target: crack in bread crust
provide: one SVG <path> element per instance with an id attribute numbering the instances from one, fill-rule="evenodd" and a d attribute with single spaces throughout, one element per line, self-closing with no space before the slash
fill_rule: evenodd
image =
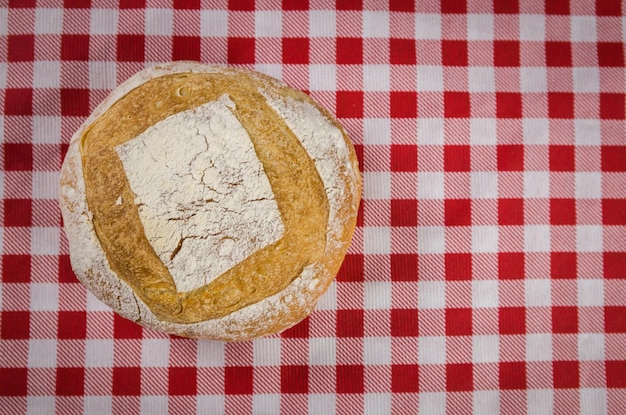
<path id="1" fill-rule="evenodd" d="M 259 80 L 239 71 L 225 73 L 182 73 L 154 78 L 131 91 L 107 110 L 81 137 L 81 148 L 87 203 L 93 215 L 94 228 L 111 267 L 133 290 L 159 319 L 175 323 L 192 323 L 222 317 L 281 291 L 293 281 L 306 266 L 322 259 L 325 253 L 329 206 L 323 183 L 312 159 L 281 117 L 271 108 L 258 90 Z M 224 93 L 236 104 L 232 111 L 247 131 L 273 190 L 285 231 L 282 239 L 259 250 L 206 285 L 188 292 L 178 292 L 169 271 L 158 257 L 146 237 L 122 163 L 113 148 L 134 138 L 154 124 L 172 115 L 218 99 Z M 268 83 L 267 88 L 278 88 Z"/>

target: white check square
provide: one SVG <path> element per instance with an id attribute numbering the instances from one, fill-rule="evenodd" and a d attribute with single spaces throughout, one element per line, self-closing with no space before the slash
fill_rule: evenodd
<path id="1" fill-rule="evenodd" d="M 28 368 L 52 368 L 56 366 L 57 362 L 56 356 L 57 354 L 57 341 L 48 339 L 32 339 L 29 341 L 28 358 Z"/>
<path id="2" fill-rule="evenodd" d="M 364 337 L 364 364 L 369 365 L 387 365 L 391 364 L 391 338 L 385 337 Z"/>
<path id="3" fill-rule="evenodd" d="M 363 21 L 363 38 L 389 38 L 389 12 L 373 11 L 363 11 L 362 17 Z"/>
<path id="4" fill-rule="evenodd" d="M 334 91 L 336 88 L 336 65 L 320 64 L 312 64 L 309 68 L 309 86 L 311 91 Z"/>
<path id="5" fill-rule="evenodd" d="M 257 339 L 253 344 L 253 357 L 255 366 L 269 366 L 280 365 L 281 357 L 281 344 L 280 339 L 274 338 L 268 338 L 266 339 Z"/>
<path id="6" fill-rule="evenodd" d="M 475 308 L 497 308 L 499 304 L 498 293 L 498 281 L 492 280 L 486 280 L 484 281 L 472 281 L 472 306 Z"/>
<path id="7" fill-rule="evenodd" d="M 114 344 L 113 340 L 95 339 L 87 339 L 85 342 L 85 367 L 113 367 L 113 352 Z"/>
<path id="8" fill-rule="evenodd" d="M 492 40 L 494 37 L 494 19 L 492 14 L 467 14 L 467 35 L 468 40 Z"/>
<path id="9" fill-rule="evenodd" d="M 162 8 L 148 8 L 145 12 L 145 31 L 146 35 L 152 35 L 171 36 L 173 32 L 173 10 Z"/>
<path id="10" fill-rule="evenodd" d="M 429 14 L 415 13 L 415 39 L 433 39 L 437 40 L 441 39 L 441 15 L 437 13 L 427 13 Z"/>
<path id="11" fill-rule="evenodd" d="M 327 338 L 309 338 L 309 365 L 320 366 L 330 366 L 335 365 L 336 359 L 336 338 L 329 337 Z"/>
<path id="12" fill-rule="evenodd" d="M 282 16 L 281 12 L 275 11 L 257 11 L 255 14 L 255 33 L 256 37 L 274 37 L 279 38 L 282 34 Z"/>
<path id="13" fill-rule="evenodd" d="M 542 306 L 546 307 L 551 305 L 551 284 L 550 280 L 540 279 L 528 279 L 524 281 L 525 287 L 525 302 L 526 306 Z"/>
<path id="14" fill-rule="evenodd" d="M 446 338 L 442 336 L 423 336 L 418 338 L 418 362 L 421 364 L 444 364 L 446 361 Z"/>
<path id="15" fill-rule="evenodd" d="M 472 361 L 475 363 L 494 363 L 499 361 L 499 336 L 495 335 L 481 335 L 472 337 Z"/>
<path id="16" fill-rule="evenodd" d="M 38 88 L 56 88 L 60 87 L 60 62 L 46 61 L 35 61 L 34 65 L 33 87 Z M 2 77 L 0 72 L 0 78 Z M 0 84 L 2 83 L 0 79 Z"/>
<path id="17" fill-rule="evenodd" d="M 99 9 L 95 8 L 91 10 L 90 31 L 90 35 L 111 35 L 117 33 L 118 21 L 118 11 L 113 9 Z"/>
<path id="18" fill-rule="evenodd" d="M 151 367 L 168 367 L 169 363 L 170 341 L 169 339 L 144 339 L 142 342 L 141 360 L 142 366 Z"/>
<path id="19" fill-rule="evenodd" d="M 552 335 L 548 333 L 544 334 L 545 333 L 539 334 L 530 333 L 526 335 L 526 359 L 529 361 L 548 361 L 552 360 Z"/>
<path id="20" fill-rule="evenodd" d="M 30 287 L 31 291 L 30 296 L 30 311 L 57 311 L 58 309 L 59 285 L 54 283 L 31 283 Z"/>
<path id="21" fill-rule="evenodd" d="M 200 10 L 200 28 L 201 36 L 206 37 L 225 37 L 228 33 L 228 12 L 224 10 Z"/>
<path id="22" fill-rule="evenodd" d="M 390 69 L 389 65 L 379 65 L 367 64 L 363 66 L 363 87 L 365 91 L 390 91 Z"/>

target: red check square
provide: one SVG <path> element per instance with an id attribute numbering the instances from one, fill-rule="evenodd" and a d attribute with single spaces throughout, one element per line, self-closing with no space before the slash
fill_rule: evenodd
<path id="1" fill-rule="evenodd" d="M 8 62 L 31 62 L 34 60 L 35 48 L 35 39 L 34 35 L 9 35 L 7 38 L 7 54 Z"/>
<path id="2" fill-rule="evenodd" d="M 390 11 L 405 12 L 413 12 L 415 9 L 415 5 L 414 0 L 390 0 L 390 1 L 389 5 Z"/>
<path id="3" fill-rule="evenodd" d="M 471 153 L 469 145 L 446 145 L 444 148 L 444 170 L 448 172 L 453 172 L 470 171 L 471 165 Z"/>
<path id="4" fill-rule="evenodd" d="M 520 45 L 519 41 L 494 41 L 494 65 L 497 67 L 520 67 Z"/>
<path id="5" fill-rule="evenodd" d="M 284 64 L 309 64 L 309 38 L 284 38 L 282 41 L 282 60 Z"/>
<path id="6" fill-rule="evenodd" d="M 524 171 L 524 145 L 497 145 L 497 163 L 499 171 Z"/>
<path id="7" fill-rule="evenodd" d="M 253 0 L 228 0 L 228 10 L 235 11 L 254 11 L 255 9 L 255 1 Z"/>
<path id="8" fill-rule="evenodd" d="M 454 309 L 445 309 L 446 333 L 447 336 L 463 336 L 472 334 L 472 308 L 456 308 Z"/>
<path id="9" fill-rule="evenodd" d="M 84 395 L 84 389 L 85 369 L 81 367 L 72 367 L 68 368 L 57 368 L 56 381 L 56 394 L 59 396 L 80 396 Z"/>
<path id="10" fill-rule="evenodd" d="M 550 261 L 551 262 L 550 269 L 552 279 L 575 279 L 577 276 L 577 254 L 574 252 L 551 252 Z"/>
<path id="11" fill-rule="evenodd" d="M 574 93 L 558 92 L 548 92 L 548 110 L 550 118 L 565 119 L 570 119 L 574 118 Z"/>
<path id="12" fill-rule="evenodd" d="M 22 226 L 26 227 L 32 225 L 32 199 L 4 199 L 4 226 Z"/>
<path id="13" fill-rule="evenodd" d="M 550 145 L 549 148 L 549 163 L 551 171 L 575 171 L 575 150 L 574 146 L 564 145 Z"/>
<path id="14" fill-rule="evenodd" d="M 603 252 L 603 261 L 604 279 L 623 279 L 626 274 L 626 252 Z"/>
<path id="15" fill-rule="evenodd" d="M 174 0 L 173 5 L 174 9 L 200 10 L 201 1 L 199 0 Z"/>
<path id="16" fill-rule="evenodd" d="M 200 61 L 201 57 L 201 41 L 200 37 L 192 36 L 174 36 L 172 39 L 172 60 L 191 60 Z"/>
<path id="17" fill-rule="evenodd" d="M 419 392 L 419 370 L 418 365 L 412 365 L 407 364 L 403 365 L 391 365 L 391 389 L 392 393 L 402 393 Z"/>
<path id="18" fill-rule="evenodd" d="M 519 14 L 519 4 L 518 0 L 494 0 L 494 12 L 497 14 Z"/>
<path id="19" fill-rule="evenodd" d="M 417 92 L 401 91 L 392 91 L 390 94 L 390 113 L 392 118 L 415 118 L 417 115 Z"/>
<path id="20" fill-rule="evenodd" d="M 247 64 L 254 63 L 255 59 L 255 38 L 228 38 L 227 43 L 227 58 L 229 64 Z"/>
<path id="21" fill-rule="evenodd" d="M 138 339 L 143 337 L 142 327 L 135 323 L 118 315 L 119 314 L 114 314 L 114 327 L 113 329 L 115 338 L 132 339 Z"/>
<path id="22" fill-rule="evenodd" d="M 623 43 L 619 42 L 597 42 L 598 56 L 598 62 L 599 66 L 604 67 L 624 67 L 624 47 Z"/>
<path id="23" fill-rule="evenodd" d="M 89 115 L 89 89 L 61 89 L 61 114 L 64 116 L 79 116 L 84 117 Z"/>
<path id="24" fill-rule="evenodd" d="M 549 67 L 572 67 L 572 54 L 571 43 L 565 42 L 548 41 L 545 43 L 546 65 Z"/>
<path id="25" fill-rule="evenodd" d="M 309 330 L 310 322 L 309 318 L 305 318 L 304 320 L 281 333 L 281 337 L 286 338 L 309 338 Z"/>
<path id="26" fill-rule="evenodd" d="M 282 6 L 283 10 L 308 10 L 309 8 L 309 1 L 307 0 L 283 0 L 282 2 Z"/>
<path id="27" fill-rule="evenodd" d="M 119 4 L 120 9 L 141 9 L 145 8 L 146 2 L 146 0 L 120 0 Z"/>
<path id="28" fill-rule="evenodd" d="M 27 384 L 28 368 L 4 368 L 0 367 L 0 396 L 10 397 L 27 396 Z"/>
<path id="29" fill-rule="evenodd" d="M 444 114 L 446 118 L 469 118 L 470 114 L 470 97 L 469 93 L 463 92 L 444 92 Z"/>
<path id="30" fill-rule="evenodd" d="M 580 370 L 578 361 L 555 361 L 553 364 L 553 380 L 554 388 L 558 389 L 575 388 L 580 388 Z"/>
<path id="31" fill-rule="evenodd" d="M 621 9 L 622 0 L 596 0 L 596 14 L 599 16 L 622 16 L 622 7 Z"/>
<path id="32" fill-rule="evenodd" d="M 496 113 L 498 118 L 522 118 L 522 98 L 521 94 L 517 93 L 507 92 L 496 92 Z"/>
<path id="33" fill-rule="evenodd" d="M 91 0 L 63 0 L 63 4 L 64 8 L 90 8 L 91 6 Z"/>
<path id="34" fill-rule="evenodd" d="M 30 313 L 26 311 L 2 311 L 0 314 L 0 339 L 12 339 L 16 340 L 21 339 L 28 339 L 30 335 Z"/>
<path id="35" fill-rule="evenodd" d="M 417 145 L 391 145 L 391 171 L 398 172 L 413 172 L 417 171 Z"/>
<path id="36" fill-rule="evenodd" d="M 551 1 L 546 1 L 545 6 L 545 10 L 546 14 L 551 15 L 570 15 L 570 0 L 549 0 Z"/>
<path id="37" fill-rule="evenodd" d="M 617 119 L 621 120 L 625 119 L 626 105 L 625 101 L 626 99 L 626 94 L 608 93 L 600 93 L 600 117 L 603 119 Z"/>
<path id="38" fill-rule="evenodd" d="M 526 334 L 526 309 L 523 307 L 503 307 L 498 310 L 499 314 L 499 319 L 498 321 L 500 334 Z"/>
<path id="39" fill-rule="evenodd" d="M 626 146 L 601 146 L 601 165 L 602 171 L 607 172 L 621 172 L 626 171 Z"/>
<path id="40" fill-rule="evenodd" d="M 363 337 L 364 333 L 364 310 L 338 310 L 336 318 L 336 333 L 337 337 Z"/>
<path id="41" fill-rule="evenodd" d="M 336 39 L 336 64 L 363 64 L 363 38 L 353 38 L 341 37 Z"/>
<path id="42" fill-rule="evenodd" d="M 418 281 L 418 256 L 414 254 L 391 254 L 391 275 L 392 281 Z"/>
<path id="43" fill-rule="evenodd" d="M 442 56 L 442 62 L 444 66 L 468 66 L 468 46 L 467 41 L 455 40 L 444 40 L 441 42 Z"/>
<path id="44" fill-rule="evenodd" d="M 471 225 L 471 199 L 446 199 L 444 204 L 445 226 L 467 226 Z"/>
<path id="45" fill-rule="evenodd" d="M 336 113 L 339 118 L 363 118 L 363 111 L 364 93 L 361 91 L 336 91 Z"/>
<path id="46" fill-rule="evenodd" d="M 169 372 L 168 391 L 169 395 L 184 395 L 195 396 L 197 393 L 197 369 L 194 367 L 170 367 L 168 371 Z"/>
<path id="47" fill-rule="evenodd" d="M 2 282 L 7 283 L 26 283 L 30 281 L 31 265 L 31 255 L 2 255 Z"/>
<path id="48" fill-rule="evenodd" d="M 471 364 L 462 363 L 460 364 L 446 364 L 446 391 L 450 392 L 473 391 L 473 369 Z"/>
<path id="49" fill-rule="evenodd" d="M 409 65 L 416 65 L 416 45 L 415 40 L 411 39 L 401 39 L 392 38 L 390 41 L 390 64 Z"/>
<path id="50" fill-rule="evenodd" d="M 514 253 L 500 252 L 498 255 L 498 273 L 499 279 L 508 280 L 523 279 L 525 275 L 525 257 L 524 253 Z"/>
<path id="51" fill-rule="evenodd" d="M 441 5 L 441 12 L 447 14 L 463 14 L 467 12 L 467 5 L 466 0 L 442 0 Z"/>
<path id="52" fill-rule="evenodd" d="M 616 306 L 608 306 L 604 308 L 605 326 L 605 331 L 608 333 L 626 333 L 626 307 Z"/>
<path id="53" fill-rule="evenodd" d="M 605 361 L 606 381 L 606 386 L 609 388 L 626 388 L 626 360 L 619 361 Z"/>
<path id="54" fill-rule="evenodd" d="M 498 225 L 524 225 L 524 199 L 516 199 L 498 199 Z"/>
<path id="55" fill-rule="evenodd" d="M 145 39 L 143 35 L 125 34 L 119 34 L 117 38 L 117 61 L 136 62 L 142 62 L 145 58 Z"/>
<path id="56" fill-rule="evenodd" d="M 339 10 L 362 10 L 363 7 L 362 0 L 336 0 L 336 9 Z"/>
<path id="57" fill-rule="evenodd" d="M 89 36 L 87 35 L 64 34 L 61 38 L 61 59 L 65 61 L 89 61 Z"/>
<path id="58" fill-rule="evenodd" d="M 36 5 L 36 0 L 9 0 L 8 3 L 9 7 L 17 9 L 18 8 L 34 8 Z"/>
<path id="59" fill-rule="evenodd" d="M 281 366 L 281 372 L 280 381 L 281 393 L 293 394 L 294 393 L 308 393 L 309 389 L 308 384 L 308 366 Z"/>
<path id="60" fill-rule="evenodd" d="M 113 385 L 112 393 L 116 396 L 137 396 L 141 395 L 141 368 L 137 367 L 114 367 L 113 370 L 112 387 Z"/>
<path id="61" fill-rule="evenodd" d="M 578 311 L 577 307 L 563 306 L 552 307 L 552 329 L 553 333 L 578 333 Z"/>
<path id="62" fill-rule="evenodd" d="M 417 226 L 417 200 L 405 200 L 391 199 L 391 226 Z"/>
<path id="63" fill-rule="evenodd" d="M 418 309 L 391 309 L 391 335 L 394 337 L 415 337 L 419 335 L 418 316 Z"/>
<path id="64" fill-rule="evenodd" d="M 338 365 L 336 368 L 336 393 L 363 393 L 364 389 L 364 368 L 360 365 Z"/>
<path id="65" fill-rule="evenodd" d="M 226 394 L 231 395 L 252 394 L 253 390 L 253 367 L 226 367 L 224 375 L 224 389 Z"/>
<path id="66" fill-rule="evenodd" d="M 499 365 L 499 383 L 500 389 L 507 390 L 523 390 L 527 388 L 527 371 L 525 362 L 501 362 Z"/>
<path id="67" fill-rule="evenodd" d="M 341 267 L 337 276 L 337 281 L 348 282 L 356 282 L 363 281 L 364 275 L 364 255 L 360 254 L 347 254 L 345 257 Z"/>
<path id="68" fill-rule="evenodd" d="M 32 103 L 33 97 L 33 90 L 25 88 L 16 89 L 12 88 L 8 88 L 5 90 L 4 103 L 4 115 L 19 115 L 28 116 L 32 115 L 33 109 Z"/>
<path id="69" fill-rule="evenodd" d="M 471 254 L 463 253 L 450 253 L 445 255 L 444 259 L 445 265 L 445 279 L 449 281 L 467 280 L 471 280 L 472 270 L 472 258 Z"/>
<path id="70" fill-rule="evenodd" d="M 69 255 L 59 255 L 59 261 L 58 270 L 59 282 L 64 283 L 75 283 L 79 282 L 75 274 L 74 273 L 69 259 Z"/>
<path id="71" fill-rule="evenodd" d="M 58 317 L 58 339 L 86 339 L 86 312 L 82 311 L 60 311 Z"/>
<path id="72" fill-rule="evenodd" d="M 550 221 L 551 225 L 576 225 L 576 203 L 575 199 L 550 199 Z"/>

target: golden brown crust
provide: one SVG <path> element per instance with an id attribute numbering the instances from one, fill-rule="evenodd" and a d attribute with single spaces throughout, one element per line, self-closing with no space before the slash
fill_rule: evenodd
<path id="1" fill-rule="evenodd" d="M 326 238 L 329 211 L 328 197 L 314 161 L 281 117 L 267 103 L 259 88 L 314 106 L 341 132 L 348 150 L 349 166 L 356 167 L 356 155 L 350 142 L 332 116 L 307 96 L 260 75 L 238 70 L 226 70 L 213 73 L 177 73 L 148 80 L 119 99 L 80 134 L 80 148 L 86 201 L 92 216 L 93 227 L 110 267 L 134 292 L 159 320 L 181 325 L 221 318 L 282 291 L 308 267 L 319 263 L 319 286 L 315 287 L 316 296 L 307 300 L 308 306 L 290 307 L 288 314 L 273 321 L 265 327 L 241 334 L 242 338 L 279 331 L 294 324 L 306 316 L 317 299 L 326 289 L 339 269 L 356 223 L 356 209 L 360 195 L 360 178 L 350 181 L 347 171 L 336 172 L 344 179 L 348 191 L 339 212 L 345 219 L 339 239 L 343 244 L 330 250 Z M 258 251 L 203 287 L 187 292 L 178 292 L 169 271 L 155 253 L 146 237 L 123 166 L 113 148 L 134 138 L 154 124 L 174 114 L 215 100 L 225 93 L 235 103 L 234 114 L 248 132 L 273 190 L 285 230 L 281 240 Z M 117 203 L 119 194 L 123 203 Z"/>

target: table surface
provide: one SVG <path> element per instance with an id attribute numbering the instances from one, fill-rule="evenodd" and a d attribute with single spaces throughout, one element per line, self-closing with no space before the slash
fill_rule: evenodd
<path id="1" fill-rule="evenodd" d="M 626 413 L 626 235 L 625 6 L 620 0 L 491 1 L 255 0 L 1 0 L 0 5 L 0 192 L 2 275 L 0 286 L 0 413 L 48 414 L 173 413 L 447 414 L 622 414 Z M 364 180 L 363 200 L 353 241 L 339 276 L 308 319 L 281 334 L 239 344 L 168 337 L 120 318 L 87 292 L 71 272 L 57 201 L 59 170 L 70 137 L 92 110 L 118 84 L 145 67 L 182 58 L 259 70 L 305 91 L 337 115 L 356 146 Z"/>

